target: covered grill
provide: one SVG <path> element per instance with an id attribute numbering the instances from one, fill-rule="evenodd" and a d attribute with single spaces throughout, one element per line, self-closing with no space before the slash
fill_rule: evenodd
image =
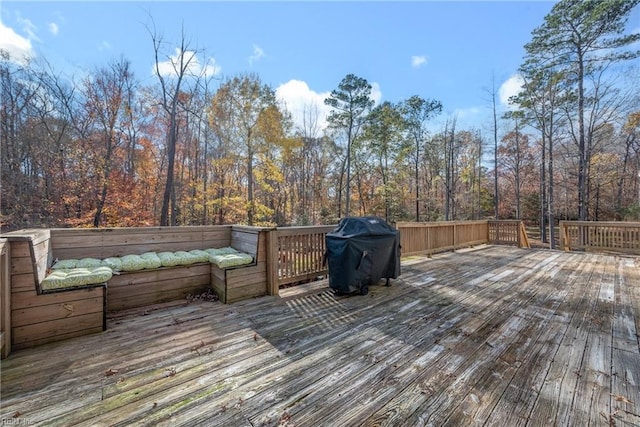
<path id="1" fill-rule="evenodd" d="M 399 231 L 387 224 L 385 220 L 377 217 L 347 217 L 342 219 L 336 229 L 326 235 L 326 243 L 329 274 L 329 286 L 338 293 L 350 293 L 359 292 L 363 295 L 368 294 L 368 286 L 376 283 L 382 278 L 386 278 L 388 287 L 390 278 L 397 278 L 400 274 L 400 238 Z"/>

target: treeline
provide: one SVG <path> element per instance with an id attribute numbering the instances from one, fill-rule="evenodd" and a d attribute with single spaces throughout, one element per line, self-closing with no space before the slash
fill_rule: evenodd
<path id="1" fill-rule="evenodd" d="M 562 1 L 556 4 L 525 48 L 527 53 L 520 71 L 524 87 L 508 114 L 498 116 L 495 86 L 490 92 L 494 114 L 488 131 L 458 128 L 455 116 L 444 118 L 442 127 L 434 132 L 433 118 L 442 114 L 442 102 L 417 96 L 374 105 L 368 80 L 349 73 L 325 101 L 332 110 L 323 129 L 317 109 L 309 105 L 299 126 L 274 91 L 255 74 L 240 74 L 220 81 L 212 79 L 205 68 L 193 66 L 198 55 L 182 39 L 178 56 L 163 51 L 164 42 L 152 33 L 151 40 L 156 60 L 154 82 L 145 86 L 134 76 L 129 61 L 122 57 L 94 70 L 79 80 L 70 79 L 43 62 L 20 63 L 3 53 L 0 63 L 0 103 L 2 196 L 0 206 L 3 229 L 29 227 L 179 225 L 238 223 L 261 225 L 298 225 L 334 223 L 344 215 L 379 215 L 391 221 L 472 219 L 491 217 L 524 219 L 545 226 L 559 218 L 592 219 L 637 219 L 640 214 L 640 101 L 637 91 L 637 70 L 621 67 L 639 54 L 632 50 L 640 35 L 623 35 L 626 17 L 639 1 Z"/>

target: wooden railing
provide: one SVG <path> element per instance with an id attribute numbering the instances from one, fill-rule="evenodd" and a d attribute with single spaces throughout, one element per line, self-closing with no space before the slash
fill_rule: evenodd
<path id="1" fill-rule="evenodd" d="M 461 248 L 480 244 L 487 243 L 487 221 L 472 221 L 460 222 L 456 221 L 452 222 L 431 222 L 427 223 L 409 222 L 396 223 L 396 227 L 400 232 L 402 255 L 422 254 L 429 254 Z"/>
<path id="2" fill-rule="evenodd" d="M 463 221 L 422 223 L 408 222 L 397 223 L 396 227 L 400 230 L 402 251 L 402 255 L 423 254 L 430 254 L 488 243 L 516 245 L 520 247 L 530 247 L 522 221 L 498 220 L 479 220 L 477 221 Z"/>
<path id="3" fill-rule="evenodd" d="M 530 248 L 530 246 L 524 223 L 519 220 L 488 220 L 488 242 L 492 244 L 513 245 L 520 247 Z"/>
<path id="4" fill-rule="evenodd" d="M 604 222 L 582 221 L 560 221 L 560 247 L 566 251 L 574 250 L 619 252 L 640 255 L 640 222 Z"/>
<path id="5" fill-rule="evenodd" d="M 327 266 L 324 260 L 326 250 L 325 237 L 327 233 L 334 229 L 335 225 L 328 226 L 306 226 L 277 228 L 269 231 L 268 253 L 270 294 L 277 295 L 280 286 L 316 279 L 327 274 Z"/>

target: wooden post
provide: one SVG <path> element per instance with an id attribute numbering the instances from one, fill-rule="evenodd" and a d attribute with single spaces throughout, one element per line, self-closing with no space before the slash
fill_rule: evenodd
<path id="1" fill-rule="evenodd" d="M 564 221 L 560 221 L 559 224 L 559 229 L 560 247 L 563 251 L 567 251 L 569 250 L 568 243 L 568 238 L 566 225 Z"/>
<path id="2" fill-rule="evenodd" d="M 279 255 L 278 250 L 278 229 L 276 228 L 267 231 L 267 279 L 268 295 L 279 295 L 278 272 Z"/>
<path id="3" fill-rule="evenodd" d="M 519 221 L 519 229 L 518 246 L 522 248 L 530 248 L 530 244 L 528 240 L 528 236 L 526 230 L 526 228 L 523 221 Z"/>
<path id="4" fill-rule="evenodd" d="M 11 284 L 10 277 L 10 243 L 5 239 L 0 239 L 0 358 L 4 359 L 10 354 L 11 350 Z"/>

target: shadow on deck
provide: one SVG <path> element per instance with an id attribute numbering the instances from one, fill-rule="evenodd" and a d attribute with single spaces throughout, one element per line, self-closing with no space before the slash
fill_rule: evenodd
<path id="1" fill-rule="evenodd" d="M 282 297 L 263 297 L 230 305 L 208 302 L 197 302 L 110 320 L 107 332 L 18 351 L 2 362 L 1 417 L 5 424 L 98 425 L 346 426 L 351 425 L 640 425 L 640 262 L 637 258 L 490 246 L 404 261 L 401 277 L 388 286 L 372 286 L 368 296 L 337 297 L 322 283 L 282 293 Z"/>

